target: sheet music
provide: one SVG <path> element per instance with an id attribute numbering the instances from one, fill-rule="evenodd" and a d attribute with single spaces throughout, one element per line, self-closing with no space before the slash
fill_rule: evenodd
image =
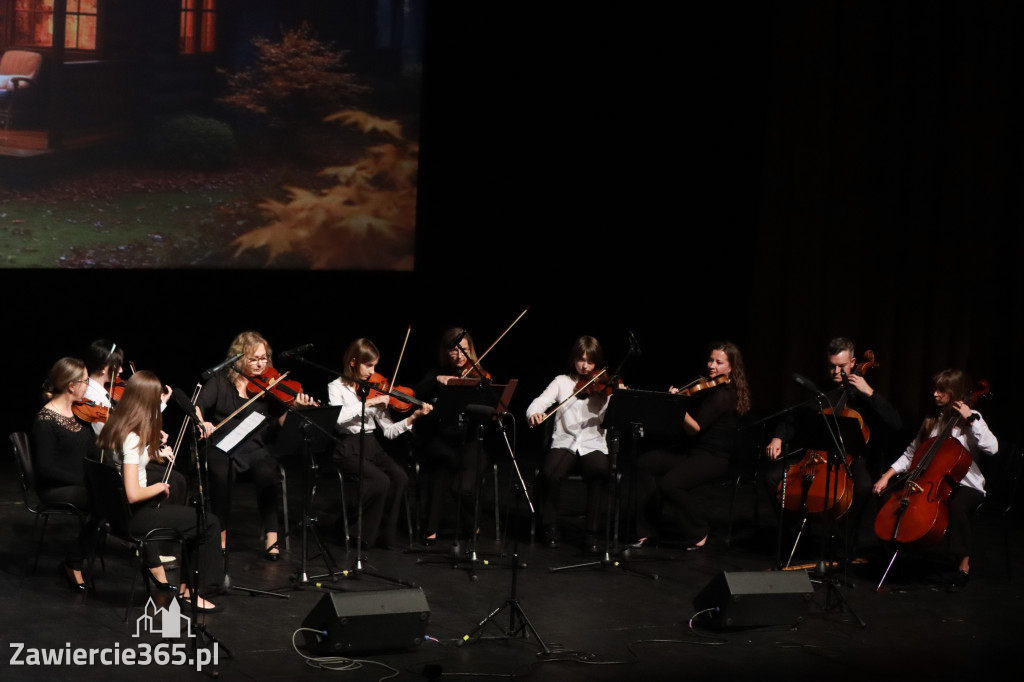
<path id="1" fill-rule="evenodd" d="M 266 416 L 257 412 L 253 412 L 247 417 L 226 436 L 217 443 L 216 447 L 227 453 L 257 428 L 259 427 L 266 418 Z"/>

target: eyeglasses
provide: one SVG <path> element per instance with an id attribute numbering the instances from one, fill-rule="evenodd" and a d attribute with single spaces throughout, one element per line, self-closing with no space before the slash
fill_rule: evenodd
<path id="1" fill-rule="evenodd" d="M 263 356 L 259 357 L 247 358 L 246 361 L 249 364 L 256 364 L 265 363 L 269 360 L 268 356 Z"/>

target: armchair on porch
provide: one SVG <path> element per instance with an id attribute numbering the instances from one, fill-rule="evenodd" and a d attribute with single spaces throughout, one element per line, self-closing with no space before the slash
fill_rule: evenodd
<path id="1" fill-rule="evenodd" d="M 38 78 L 42 63 L 42 54 L 35 52 L 20 50 L 7 50 L 0 58 L 0 127 L 7 129 L 12 127 L 29 113 L 34 99 L 38 97 Z"/>

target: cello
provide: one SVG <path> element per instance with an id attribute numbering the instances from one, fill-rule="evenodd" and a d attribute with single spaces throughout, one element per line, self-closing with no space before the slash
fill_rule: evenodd
<path id="1" fill-rule="evenodd" d="M 846 466 L 835 467 L 835 471 L 829 472 L 829 453 L 821 450 L 807 450 L 799 463 L 788 468 L 784 480 L 778 485 L 778 495 L 786 510 L 807 515 L 821 515 L 830 520 L 838 519 L 846 514 L 852 504 L 854 484 L 847 470 L 852 461 L 852 456 L 846 455 Z M 849 392 L 847 388 L 834 406 L 825 409 L 824 413 L 857 419 L 865 444 L 870 439 L 870 432 L 861 415 L 847 405 Z M 860 376 L 877 365 L 873 351 L 867 349 L 864 354 L 865 361 L 855 366 L 854 373 Z"/>
<path id="2" fill-rule="evenodd" d="M 958 440 L 951 435 L 954 428 L 962 423 L 964 417 L 956 409 L 937 435 L 926 440 L 916 449 L 909 469 L 898 490 L 888 498 L 876 516 L 874 527 L 876 535 L 884 542 L 896 542 L 909 546 L 928 547 L 938 542 L 945 534 L 949 521 L 949 499 L 953 489 L 968 472 L 973 461 L 970 451 Z M 971 407 L 982 397 L 989 393 L 989 382 L 980 379 L 978 389 L 964 402 Z"/>

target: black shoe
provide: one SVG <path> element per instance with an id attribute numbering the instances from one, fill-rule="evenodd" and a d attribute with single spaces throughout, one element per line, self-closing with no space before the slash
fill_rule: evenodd
<path id="1" fill-rule="evenodd" d="M 275 547 L 266 549 L 264 555 L 265 560 L 269 561 L 274 562 L 278 561 L 281 557 L 280 550 L 275 552 L 271 550 L 277 549 L 275 545 Z"/>
<path id="2" fill-rule="evenodd" d="M 704 549 L 707 545 L 708 540 L 708 536 L 704 536 L 703 540 L 698 541 L 699 544 L 686 545 L 685 551 L 690 552 L 699 551 Z"/>
<path id="3" fill-rule="evenodd" d="M 436 532 L 424 537 L 422 544 L 426 547 L 430 547 L 435 545 L 437 541 L 437 534 Z"/>
<path id="4" fill-rule="evenodd" d="M 154 586 L 157 591 L 169 593 L 177 593 L 178 589 L 177 586 L 164 582 L 159 581 L 149 568 L 143 565 L 141 568 L 144 578 Z"/>
<path id="5" fill-rule="evenodd" d="M 58 575 L 68 586 L 73 591 L 79 593 L 85 593 L 87 588 L 85 583 L 79 583 L 74 576 L 73 569 L 67 562 L 62 562 L 58 567 Z"/>
<path id="6" fill-rule="evenodd" d="M 557 526 L 552 525 L 545 527 L 543 543 L 545 547 L 553 549 L 559 547 L 560 541 L 560 534 Z"/>
<path id="7" fill-rule="evenodd" d="M 202 613 L 214 613 L 223 611 L 225 607 L 221 603 L 212 607 L 195 606 L 195 611 Z M 182 612 L 186 613 L 191 611 L 193 607 L 191 600 L 191 597 L 178 596 L 177 598 L 182 609 Z"/>
<path id="8" fill-rule="evenodd" d="M 954 576 L 953 581 L 947 590 L 950 593 L 959 593 L 965 588 L 969 580 L 969 573 L 959 569 Z"/>

